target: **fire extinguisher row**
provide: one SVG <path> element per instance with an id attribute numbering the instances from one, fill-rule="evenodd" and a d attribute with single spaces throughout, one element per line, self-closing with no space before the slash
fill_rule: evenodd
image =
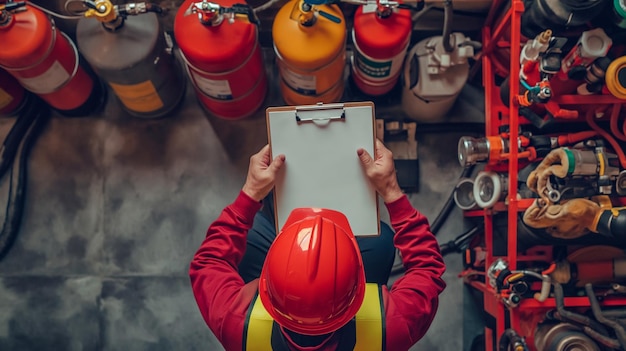
<path id="1" fill-rule="evenodd" d="M 138 117 L 151 118 L 166 115 L 179 105 L 185 92 L 186 82 L 183 71 L 187 73 L 202 107 L 215 116 L 227 119 L 238 119 L 250 116 L 263 104 L 269 86 L 258 37 L 257 21 L 253 9 L 234 0 L 216 2 L 187 0 L 180 7 L 175 17 L 174 34 L 183 61 L 178 63 L 173 54 L 172 42 L 161 29 L 157 15 L 162 10 L 152 3 L 112 4 L 110 0 L 74 0 L 81 5 L 76 30 L 76 45 L 57 28 L 40 6 L 27 2 L 7 2 L 0 6 L 0 39 L 5 43 L 0 50 L 0 65 L 26 89 L 37 94 L 55 109 L 68 116 L 86 115 L 95 110 L 104 100 L 101 82 L 106 83 L 129 113 Z M 355 51 L 351 59 L 351 75 L 357 87 L 367 95 L 375 96 L 389 93 L 401 78 L 403 88 L 402 105 L 407 115 L 417 120 L 430 120 L 445 116 L 467 79 L 469 59 L 481 45 L 458 33 L 451 33 L 444 27 L 444 35 L 425 39 L 408 51 L 412 29 L 410 9 L 396 2 L 381 0 L 374 3 L 358 6 L 351 33 Z M 288 105 L 338 102 L 344 93 L 344 70 L 346 66 L 346 24 L 338 5 L 312 0 L 291 0 L 278 11 L 273 24 L 272 33 L 283 99 Z"/>
<path id="2" fill-rule="evenodd" d="M 160 117 L 172 111 L 182 99 L 186 85 L 181 69 L 176 63 L 166 39 L 162 34 L 156 13 L 161 12 L 159 7 L 148 3 L 114 5 L 108 0 L 74 1 L 82 4 L 81 19 L 77 22 L 76 43 L 56 28 L 53 20 L 46 15 L 45 9 L 25 1 L 0 3 L 0 40 L 4 43 L 0 49 L 0 66 L 28 90 L 36 94 L 52 107 L 67 116 L 77 116 L 88 115 L 99 109 L 105 101 L 107 90 L 103 88 L 103 83 L 108 84 L 125 109 L 134 116 L 147 118 Z M 3 79 L 2 85 L 9 84 L 14 86 L 16 82 Z M 10 95 L 12 101 L 18 101 L 6 91 L 18 91 L 5 89 L 5 95 Z"/>
<path id="3" fill-rule="evenodd" d="M 458 33 L 444 32 L 444 36 L 428 38 L 408 52 L 412 31 L 411 8 L 395 1 L 380 0 L 357 7 L 350 33 L 355 48 L 349 64 L 353 81 L 362 92 L 373 97 L 389 93 L 401 78 L 403 88 L 402 105 L 408 117 L 418 120 L 432 120 L 445 116 L 467 80 L 468 60 L 481 45 Z M 223 0 L 218 3 L 205 1 L 195 2 L 190 0 L 183 3 L 176 16 L 174 33 L 186 63 L 187 69 L 201 100 L 208 109 L 221 117 L 238 118 L 251 114 L 262 104 L 267 90 L 267 81 L 257 38 L 257 32 L 250 9 L 244 10 L 231 0 Z M 279 74 L 280 91 L 285 102 L 292 105 L 338 102 L 344 93 L 345 80 L 347 29 L 342 11 L 337 4 L 322 0 L 290 0 L 278 10 L 272 25 L 272 36 Z M 207 50 L 197 43 L 206 43 L 221 50 Z"/>

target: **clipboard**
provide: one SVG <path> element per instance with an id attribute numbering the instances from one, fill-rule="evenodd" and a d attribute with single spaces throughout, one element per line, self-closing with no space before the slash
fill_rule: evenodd
<path id="1" fill-rule="evenodd" d="M 301 207 L 327 208 L 339 211 L 345 214 L 355 236 L 377 236 L 380 232 L 380 220 L 377 193 L 366 177 L 356 151 L 363 147 L 370 155 L 374 155 L 375 135 L 375 121 L 374 104 L 370 102 L 352 102 L 298 106 L 270 107 L 266 111 L 267 132 L 272 158 L 283 153 L 286 157 L 286 162 L 277 175 L 274 192 L 275 225 L 278 233 L 292 210 Z"/>

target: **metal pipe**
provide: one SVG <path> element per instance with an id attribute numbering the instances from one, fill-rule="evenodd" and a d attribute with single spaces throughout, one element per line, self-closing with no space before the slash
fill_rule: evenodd
<path id="1" fill-rule="evenodd" d="M 606 335 L 606 331 L 602 328 L 603 333 L 589 326 L 585 325 L 576 325 L 581 328 L 582 328 L 583 332 L 590 337 L 600 344 L 612 349 L 616 349 L 620 347 L 618 340 L 613 338 Z M 565 323 L 571 323 L 572 321 L 562 317 L 559 313 L 552 310 L 546 313 L 546 319 L 553 320 Z"/>
<path id="2" fill-rule="evenodd" d="M 613 349 L 619 349 L 620 345 L 618 340 L 601 334 L 592 328 L 588 326 L 583 326 L 582 328 L 585 333 L 599 343 L 608 348 Z"/>
<path id="3" fill-rule="evenodd" d="M 624 329 L 617 321 L 606 318 L 603 314 L 601 308 L 593 290 L 592 284 L 588 283 L 585 285 L 585 289 L 588 296 L 590 303 L 591 309 L 595 318 L 601 323 L 609 327 L 614 329 L 618 340 L 620 344 L 622 349 L 626 350 L 626 332 Z"/>
<path id="4" fill-rule="evenodd" d="M 603 335 L 607 335 L 605 326 L 592 319 L 589 317 L 570 311 L 566 310 L 564 306 L 564 296 L 563 289 L 561 284 L 554 282 L 554 292 L 556 307 L 558 313 L 561 317 L 574 322 L 581 324 L 585 326 L 589 326 L 597 331 L 601 331 Z"/>

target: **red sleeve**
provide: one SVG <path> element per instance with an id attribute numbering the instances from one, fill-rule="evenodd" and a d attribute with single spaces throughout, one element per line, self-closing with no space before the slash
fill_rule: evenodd
<path id="1" fill-rule="evenodd" d="M 206 237 L 192 260 L 189 271 L 193 293 L 200 311 L 206 323 L 218 339 L 227 350 L 238 351 L 242 349 L 242 336 L 247 310 L 250 303 L 256 292 L 257 280 L 251 282 L 245 285 L 238 272 L 237 268 L 245 252 L 247 231 L 251 228 L 256 213 L 262 204 L 252 199 L 241 191 L 236 200 L 224 209 L 216 221 L 211 224 L 207 231 Z"/>
<path id="2" fill-rule="evenodd" d="M 427 218 L 413 208 L 407 197 L 403 197 L 386 205 L 390 215 L 391 223 L 396 233 L 394 237 L 394 245 L 399 249 L 406 272 L 393 285 L 388 294 L 383 293 L 386 311 L 385 321 L 386 325 L 386 350 L 407 350 L 425 335 L 432 322 L 438 307 L 438 296 L 446 286 L 441 277 L 445 271 L 445 266 L 435 236 L 431 233 Z"/>

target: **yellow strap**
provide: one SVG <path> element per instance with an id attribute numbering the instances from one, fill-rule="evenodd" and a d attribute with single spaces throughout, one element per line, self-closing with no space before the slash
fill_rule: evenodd
<path id="1" fill-rule="evenodd" d="M 362 305 L 355 317 L 356 321 L 356 340 L 355 351 L 369 351 L 382 350 L 384 346 L 383 343 L 384 338 L 383 331 L 383 319 L 382 296 L 379 295 L 379 286 L 376 284 L 366 284 L 366 288 L 364 300 Z"/>
<path id="2" fill-rule="evenodd" d="M 383 350 L 384 345 L 383 312 L 383 307 L 382 298 L 378 285 L 373 283 L 368 283 L 366 286 L 365 297 L 362 305 L 355 317 L 356 321 L 356 340 L 355 351 L 374 351 Z M 257 297 L 253 302 L 252 308 L 247 319 L 247 330 L 244 336 L 245 347 L 245 351 L 271 351 L 271 339 L 273 320 L 262 304 L 260 298 Z"/>
<path id="3" fill-rule="evenodd" d="M 253 306 L 247 319 L 247 332 L 245 336 L 244 334 L 246 347 L 244 351 L 271 351 L 271 340 L 273 319 L 265 309 L 258 295 L 253 302 Z"/>

